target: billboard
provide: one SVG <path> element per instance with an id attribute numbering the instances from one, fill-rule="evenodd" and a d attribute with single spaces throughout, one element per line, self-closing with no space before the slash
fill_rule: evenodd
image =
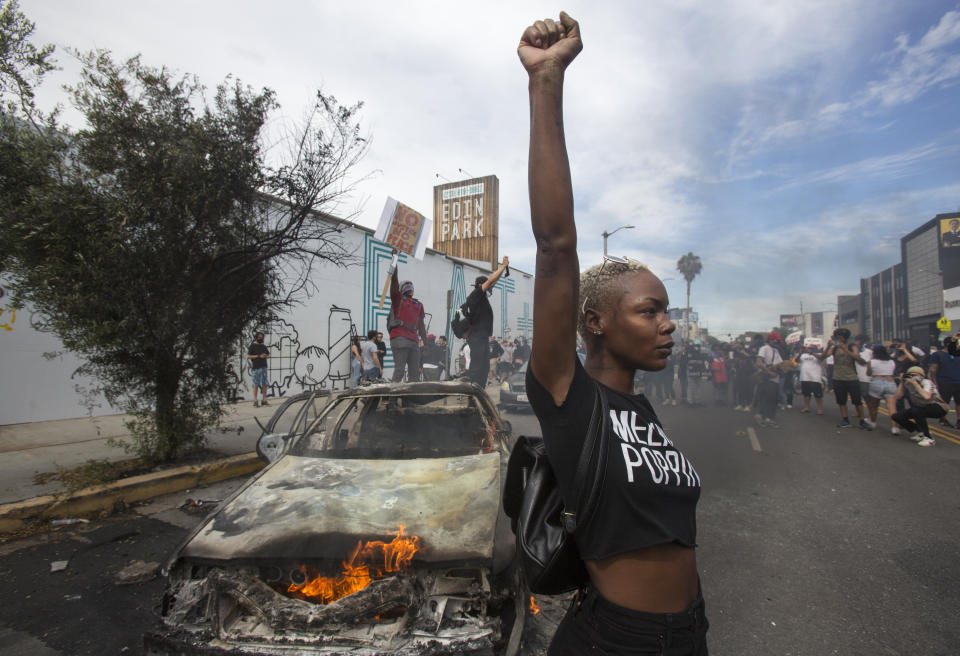
<path id="1" fill-rule="evenodd" d="M 940 269 L 943 276 L 943 289 L 945 290 L 960 286 L 960 213 L 938 215 L 939 221 Z"/>
<path id="2" fill-rule="evenodd" d="M 495 175 L 482 177 L 434 186 L 433 248 L 450 256 L 489 263 L 493 269 L 499 262 L 498 245 L 499 180 Z"/>
<path id="3" fill-rule="evenodd" d="M 788 328 L 797 328 L 802 326 L 803 317 L 799 314 L 780 314 L 780 326 Z"/>

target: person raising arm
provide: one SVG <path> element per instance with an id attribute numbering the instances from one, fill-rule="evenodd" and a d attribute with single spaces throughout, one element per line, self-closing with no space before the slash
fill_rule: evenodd
<path id="1" fill-rule="evenodd" d="M 667 436 L 647 398 L 632 393 L 635 371 L 661 371 L 672 353 L 674 325 L 667 316 L 669 300 L 662 282 L 646 267 L 629 259 L 604 257 L 604 261 L 580 274 L 571 176 L 565 141 L 562 107 L 565 71 L 583 48 L 579 24 L 564 12 L 558 20 L 538 20 L 524 30 L 517 52 L 529 79 L 530 133 L 528 177 L 532 228 L 536 243 L 533 346 L 527 373 L 527 392 L 541 427 L 548 458 L 566 503 L 570 507 L 576 466 L 598 388 L 610 406 L 609 416 L 603 418 L 607 457 L 598 509 L 574 535 L 590 579 L 584 596 L 579 596 L 559 626 L 548 651 L 549 656 L 595 653 L 658 653 L 706 655 L 707 622 L 697 574 L 695 509 L 700 492 L 700 479 L 692 465 Z M 638 443 L 656 462 L 679 463 L 671 474 L 645 466 Z M 583 365 L 575 353 L 578 331 L 587 346 Z"/>

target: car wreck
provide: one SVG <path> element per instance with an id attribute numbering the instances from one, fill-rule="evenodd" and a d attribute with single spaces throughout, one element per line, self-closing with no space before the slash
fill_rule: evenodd
<path id="1" fill-rule="evenodd" d="M 160 629 L 144 636 L 147 654 L 349 654 L 358 656 L 451 654 L 518 654 L 529 596 L 517 564 L 509 519 L 503 513 L 501 497 L 512 430 L 483 391 L 468 383 L 436 382 L 370 386 L 344 392 L 332 400 L 309 422 L 306 411 L 288 423 L 289 432 L 264 434 L 258 452 L 270 463 L 229 498 L 191 533 L 166 564 L 167 584 L 161 605 Z"/>

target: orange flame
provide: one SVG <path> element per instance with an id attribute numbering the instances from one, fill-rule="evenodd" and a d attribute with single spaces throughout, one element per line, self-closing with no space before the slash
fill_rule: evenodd
<path id="1" fill-rule="evenodd" d="M 404 535 L 405 525 L 399 525 L 393 541 L 386 543 L 379 541 L 358 542 L 350 556 L 342 563 L 343 571 L 336 577 L 318 576 L 299 585 L 292 583 L 286 590 L 291 593 L 298 593 L 326 604 L 364 589 L 368 585 L 376 578 L 408 568 L 415 554 L 421 549 L 419 537 Z M 306 574 L 306 567 L 301 565 L 300 570 Z"/>
<path id="2" fill-rule="evenodd" d="M 529 610 L 530 614 L 535 615 L 540 612 L 540 608 L 536 605 L 535 600 L 533 595 L 530 596 Z"/>

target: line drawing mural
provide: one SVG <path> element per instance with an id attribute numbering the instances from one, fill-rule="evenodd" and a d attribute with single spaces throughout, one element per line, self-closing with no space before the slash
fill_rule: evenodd
<path id="1" fill-rule="evenodd" d="M 351 338 L 358 333 L 353 323 L 350 310 L 332 305 L 328 317 L 328 325 L 327 354 L 329 358 L 327 368 L 329 372 L 331 390 L 346 389 L 350 376 L 350 346 Z"/>

